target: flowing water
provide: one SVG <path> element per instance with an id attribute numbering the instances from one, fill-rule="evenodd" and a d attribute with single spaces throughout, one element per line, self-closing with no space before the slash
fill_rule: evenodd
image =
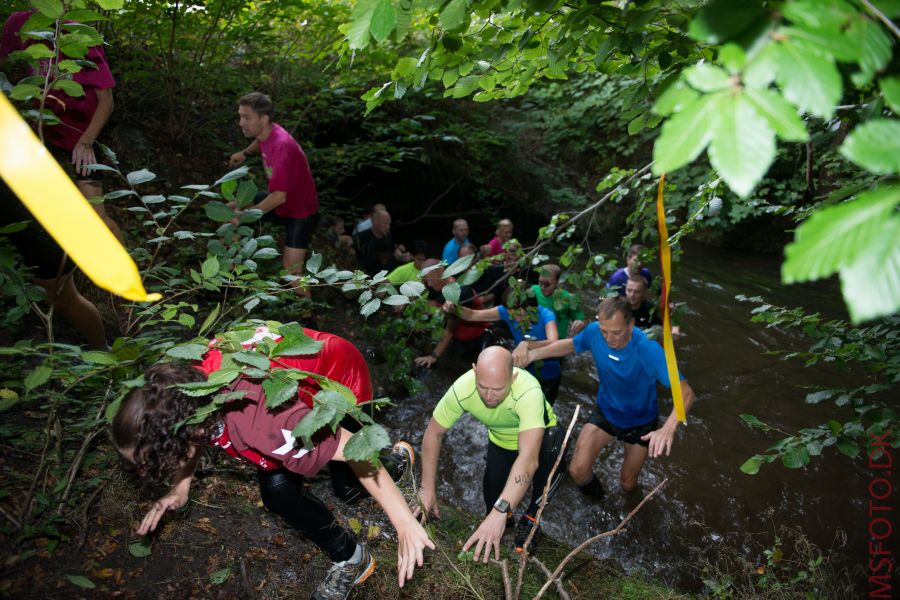
<path id="1" fill-rule="evenodd" d="M 846 532 L 849 542 L 837 551 L 842 566 L 855 567 L 867 561 L 868 484 L 872 477 L 861 460 L 854 463 L 831 448 L 804 469 L 790 470 L 777 463 L 765 465 L 755 477 L 741 473 L 740 464 L 782 437 L 750 430 L 738 416 L 750 412 L 773 426 L 790 432 L 837 417 L 834 406 L 804 404 L 807 386 L 843 385 L 855 376 L 829 368 L 803 368 L 799 361 L 784 361 L 763 354 L 768 350 L 806 348 L 800 334 L 783 333 L 749 322 L 751 304 L 735 301 L 735 294 L 760 295 L 773 304 L 804 307 L 837 317 L 844 312 L 837 286 L 782 287 L 778 280 L 779 257 L 735 254 L 700 246 L 687 249 L 677 270 L 674 302 L 686 302 L 691 311 L 679 318 L 684 335 L 676 344 L 679 366 L 698 396 L 686 427 L 680 430 L 671 456 L 646 462 L 640 479 L 643 494 L 667 477 L 670 483 L 634 517 L 623 534 L 593 544 L 591 553 L 618 562 L 626 571 L 646 573 L 682 589 L 699 589 L 702 559 L 714 559 L 728 548 L 742 549 L 750 560 L 765 561 L 747 546 L 747 534 L 758 534 L 762 541 L 772 544 L 776 526 L 799 526 L 811 541 L 826 549 L 832 546 L 836 530 Z M 625 497 L 617 487 L 623 447 L 616 442 L 603 451 L 594 469 L 609 492 L 601 503 L 588 502 L 567 479 L 544 514 L 546 534 L 571 546 L 613 527 L 636 503 L 635 497 Z M 439 464 L 439 493 L 441 500 L 478 513 L 482 512 L 481 484 L 487 436 L 484 427 L 466 415 L 446 436 Z M 462 359 L 442 358 L 438 368 L 421 376 L 426 392 L 400 402 L 388 415 L 388 424 L 418 448 L 432 409 L 451 381 L 469 367 Z M 582 408 L 575 435 L 593 407 L 598 384 L 590 353 L 566 359 L 561 390 L 555 408 L 562 424 L 568 425 L 576 405 Z M 672 408 L 669 394 L 661 394 L 661 413 L 666 417 Z"/>

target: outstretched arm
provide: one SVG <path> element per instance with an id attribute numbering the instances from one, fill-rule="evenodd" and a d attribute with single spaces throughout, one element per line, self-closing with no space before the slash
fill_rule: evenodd
<path id="1" fill-rule="evenodd" d="M 645 441 L 649 441 L 649 457 L 655 458 L 664 454 L 669 457 L 672 447 L 675 433 L 678 423 L 676 412 L 674 408 L 661 428 L 654 430 L 640 438 Z M 686 415 L 689 411 L 694 401 L 694 394 L 692 389 L 686 380 L 681 380 L 682 394 Z"/>
<path id="2" fill-rule="evenodd" d="M 237 152 L 232 155 L 229 160 L 229 165 L 233 167 L 238 166 L 244 162 L 248 155 L 258 152 L 259 146 L 258 140 L 254 139 L 249 146 L 244 149 Z"/>
<path id="3" fill-rule="evenodd" d="M 419 493 L 419 505 L 414 508 L 414 514 L 425 521 L 430 514 L 440 518 L 440 513 L 436 496 L 436 481 L 438 461 L 443 439 L 448 429 L 441 425 L 432 417 L 423 437 L 421 457 L 422 468 L 421 477 L 421 485 Z"/>
<path id="4" fill-rule="evenodd" d="M 523 368 L 535 361 L 550 358 L 556 358 L 566 356 L 575 352 L 575 347 L 572 338 L 565 338 L 557 341 L 552 341 L 547 340 L 541 341 L 523 342 L 519 344 L 513 353 L 514 365 Z"/>
<path id="5" fill-rule="evenodd" d="M 449 314 L 455 314 L 465 321 L 474 322 L 494 322 L 500 320 L 500 315 L 497 307 L 485 309 L 472 309 L 464 306 L 458 305 L 447 300 L 442 307 L 444 311 Z"/>
<path id="6" fill-rule="evenodd" d="M 368 462 L 347 461 L 343 454 L 344 447 L 351 436 L 350 432 L 340 428 L 340 442 L 333 459 L 348 462 L 364 487 L 380 505 L 397 531 L 398 541 L 398 582 L 400 587 L 412 577 L 416 564 L 422 566 L 424 559 L 423 552 L 425 547 L 434 549 L 435 545 L 412 514 L 402 494 L 382 465 L 376 469 Z"/>
<path id="7" fill-rule="evenodd" d="M 188 502 L 190 486 L 201 452 L 197 447 L 193 447 L 193 454 L 186 464 L 182 467 L 174 477 L 172 486 L 167 494 L 156 501 L 150 511 L 146 514 L 136 532 L 137 534 L 142 536 L 155 530 L 163 515 L 170 510 L 176 510 L 184 506 Z"/>
<path id="8" fill-rule="evenodd" d="M 524 496 L 538 467 L 540 449 L 545 431 L 542 427 L 519 432 L 518 455 L 512 467 L 500 497 L 510 502 L 510 508 L 517 506 Z M 494 558 L 500 560 L 500 542 L 506 526 L 507 515 L 492 508 L 479 527 L 467 541 L 463 547 L 464 552 L 475 544 L 473 560 L 478 561 L 483 549 L 483 560 L 486 564 L 490 556 L 490 549 L 494 548 Z"/>

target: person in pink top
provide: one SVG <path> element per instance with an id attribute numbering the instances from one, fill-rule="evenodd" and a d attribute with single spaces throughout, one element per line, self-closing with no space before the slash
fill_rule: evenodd
<path id="1" fill-rule="evenodd" d="M 283 127 L 273 121 L 274 106 L 269 96 L 259 92 L 251 92 L 240 99 L 238 111 L 240 127 L 245 137 L 252 139 L 250 145 L 230 157 L 230 166 L 238 166 L 244 162 L 249 154 L 260 152 L 268 179 L 268 194 L 253 207 L 267 213 L 272 211 L 284 221 L 286 237 L 283 253 L 283 266 L 289 274 L 301 274 L 308 251 L 310 238 L 315 225 L 319 207 L 316 188 L 306 156 L 299 144 Z M 298 286 L 293 289 L 298 296 L 309 296 L 308 290 Z"/>
<path id="2" fill-rule="evenodd" d="M 102 179 L 87 165 L 98 164 L 95 144 L 114 109 L 113 90 L 115 83 L 102 47 L 98 45 L 89 48 L 85 59 L 95 66 L 83 65 L 80 71 L 71 75 L 71 80 L 81 85 L 84 91 L 83 96 L 71 96 L 58 89 L 51 90 L 44 104 L 59 120 L 58 124 L 42 126 L 43 140 L 54 156 L 68 172 L 83 195 L 89 199 L 103 196 Z M 0 68 L 4 67 L 11 54 L 38 43 L 51 46 L 51 42 L 21 36 L 20 31 L 33 15 L 34 10 L 11 13 L 4 26 L 0 46 Z M 107 214 L 103 203 L 91 204 L 110 229 L 121 241 L 123 237 L 120 228 Z M 50 67 L 50 59 L 43 59 L 38 68 L 29 68 L 29 75 L 45 75 Z M 60 53 L 59 60 L 65 60 L 71 58 Z M 64 27 L 77 23 L 65 23 Z"/>
<path id="3" fill-rule="evenodd" d="M 504 254 L 504 245 L 512 239 L 513 235 L 513 224 L 511 220 L 507 219 L 502 219 L 498 223 L 494 238 L 492 238 L 488 244 L 489 249 L 488 256 L 496 256 Z"/>

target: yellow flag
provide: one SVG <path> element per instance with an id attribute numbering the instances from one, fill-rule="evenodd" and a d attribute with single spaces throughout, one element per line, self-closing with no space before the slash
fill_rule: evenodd
<path id="1" fill-rule="evenodd" d="M 663 286 L 660 303 L 663 315 L 663 345 L 676 415 L 680 422 L 686 423 L 686 418 L 682 393 L 676 360 L 671 330 L 669 303 L 669 294 L 671 279 L 671 252 L 668 242 L 668 236 L 666 224 L 663 197 L 665 173 L 659 179 L 657 199 L 657 212 L 660 253 L 660 261 L 662 266 Z"/>
<path id="2" fill-rule="evenodd" d="M 98 286 L 127 299 L 137 301 L 153 301 L 161 298 L 160 294 L 148 294 L 143 287 L 137 266 L 117 239 L 3 94 L 0 94 L 0 174 L 36 219 L 83 272 Z"/>

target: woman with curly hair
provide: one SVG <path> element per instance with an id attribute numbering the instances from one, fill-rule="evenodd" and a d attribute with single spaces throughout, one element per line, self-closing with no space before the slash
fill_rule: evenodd
<path id="1" fill-rule="evenodd" d="M 305 488 L 303 477 L 312 477 L 331 461 L 347 461 L 365 490 L 379 502 L 398 533 L 398 582 L 401 587 L 412 576 L 416 564 L 422 566 L 424 547 L 435 548 L 384 467 L 346 460 L 343 450 L 352 433 L 340 427 L 334 433 L 326 426 L 313 436 L 311 446 L 298 446 L 290 432 L 311 410 L 311 399 L 318 387 L 311 378 L 300 382 L 298 401 L 273 409 L 266 407 L 261 381 L 240 377 L 221 391 L 243 392 L 243 397 L 229 402 L 202 423 L 180 425 L 208 401 L 205 397 L 190 397 L 174 385 L 205 381 L 207 374 L 218 369 L 223 355 L 213 348 L 198 366 L 170 363 L 153 365 L 145 372 L 145 384 L 127 395 L 113 421 L 111 434 L 121 455 L 135 466 L 140 476 L 159 481 L 170 480 L 170 492 L 155 502 L 137 529 L 139 536 L 155 530 L 162 516 L 185 505 L 202 447 L 210 444 L 218 446 L 230 455 L 256 464 L 262 502 L 272 512 L 279 515 L 329 555 L 334 564 L 312 596 L 314 600 L 346 598 L 353 586 L 365 580 L 374 571 L 375 562 L 364 545 L 358 544 L 350 532 L 339 526 L 330 510 Z M 368 367 L 356 347 L 337 336 L 306 329 L 305 334 L 324 344 L 316 355 L 277 358 L 280 365 L 320 374 L 347 385 L 362 401 L 372 398 Z M 403 441 L 394 446 L 395 460 L 412 462 L 412 448 Z"/>

